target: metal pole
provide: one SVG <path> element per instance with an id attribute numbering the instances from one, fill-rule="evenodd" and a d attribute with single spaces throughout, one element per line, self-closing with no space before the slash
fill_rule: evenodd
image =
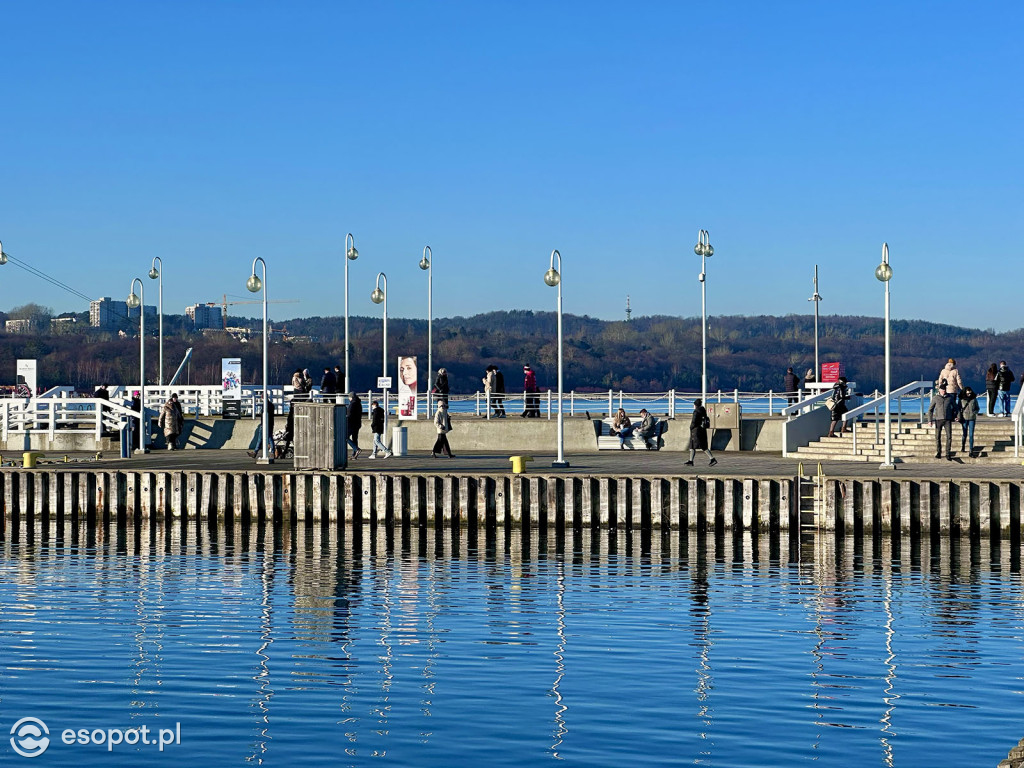
<path id="1" fill-rule="evenodd" d="M 563 321 L 561 277 L 562 265 L 561 256 L 558 250 L 552 250 L 549 269 L 544 278 L 546 285 L 557 287 L 557 346 L 558 362 L 557 369 L 558 391 L 557 426 L 557 457 L 551 466 L 559 468 L 568 468 L 569 464 L 564 457 L 564 421 L 563 398 L 564 385 L 563 372 Z M 554 264 L 557 256 L 557 270 Z"/>
<path id="2" fill-rule="evenodd" d="M 258 261 L 263 267 L 263 276 L 262 283 L 257 284 L 256 290 L 262 289 L 263 321 L 263 363 L 262 367 L 263 381 L 263 397 L 261 427 L 262 431 L 262 447 L 261 456 L 257 462 L 261 464 L 271 464 L 274 460 L 269 456 L 268 448 L 271 437 L 268 432 L 269 427 L 268 398 L 268 351 L 269 347 L 268 316 L 267 265 L 262 257 L 257 256 L 253 261 L 252 268 L 252 275 L 250 279 L 249 290 L 253 291 L 253 278 L 256 278 L 256 265 Z"/>
<path id="3" fill-rule="evenodd" d="M 889 256 L 887 243 L 883 243 L 882 252 L 882 262 L 875 274 L 885 283 L 885 319 L 885 417 L 886 425 L 885 458 L 882 468 L 893 469 L 894 465 L 892 456 L 891 411 L 891 355 L 890 332 L 890 291 L 889 282 L 893 273 L 889 265 Z"/>
<path id="4" fill-rule="evenodd" d="M 161 388 L 164 382 L 163 377 L 163 322 L 162 299 L 162 279 L 163 271 L 162 260 L 158 255 L 153 259 L 149 277 L 158 279 L 158 326 L 159 348 L 159 358 L 158 381 Z M 156 266 L 158 261 L 160 265 L 158 270 Z"/>
<path id="5" fill-rule="evenodd" d="M 819 351 L 819 303 L 822 299 L 818 291 L 818 265 L 815 265 L 814 280 L 814 295 L 808 300 L 814 302 L 814 322 L 815 374 L 815 382 L 817 382 L 820 376 Z"/>
<path id="6" fill-rule="evenodd" d="M 428 375 L 426 381 L 427 407 L 427 415 L 431 414 L 433 373 L 432 360 L 432 248 L 428 245 L 423 248 L 423 255 L 419 264 L 420 268 L 427 271 L 428 277 Z"/>
<path id="7" fill-rule="evenodd" d="M 344 307 L 345 311 L 344 329 L 345 341 L 345 353 L 344 357 L 345 363 L 345 375 L 344 384 L 346 396 L 351 391 L 349 369 L 349 262 L 358 258 L 358 252 L 354 246 L 354 236 L 349 232 L 346 236 L 344 281 L 345 295 Z"/>
<path id="8" fill-rule="evenodd" d="M 140 324 L 140 445 L 136 453 L 148 454 L 148 420 L 146 416 L 145 393 L 145 347 L 144 340 L 145 336 L 144 315 L 144 287 L 140 278 L 134 278 L 131 283 L 129 301 L 129 308 L 131 299 L 134 294 L 134 286 L 137 281 L 140 288 L 139 298 Z"/>
<path id="9" fill-rule="evenodd" d="M 699 231 L 698 242 L 694 250 L 696 254 L 702 256 L 702 265 L 699 280 L 701 284 L 702 302 L 702 381 L 701 385 L 702 401 L 706 403 L 707 399 L 707 331 L 706 296 L 706 258 L 712 256 L 714 251 L 711 245 L 708 231 L 703 229 Z"/>
<path id="10" fill-rule="evenodd" d="M 385 273 L 379 272 L 377 278 L 375 290 L 371 294 L 371 300 L 375 303 L 383 303 L 383 337 L 382 376 L 387 377 L 387 279 Z M 387 417 L 387 411 L 385 408 L 385 433 L 386 435 Z M 387 399 L 387 389 L 383 388 L 385 403 Z M 381 288 L 381 282 L 383 279 L 383 291 Z"/>

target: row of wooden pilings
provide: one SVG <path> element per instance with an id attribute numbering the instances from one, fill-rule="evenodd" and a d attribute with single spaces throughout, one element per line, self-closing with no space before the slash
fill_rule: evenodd
<path id="1" fill-rule="evenodd" d="M 5 521 L 54 514 L 107 522 L 144 518 L 167 520 L 180 518 L 213 525 L 220 521 L 316 522 L 343 525 L 466 525 L 647 530 L 662 528 L 732 529 L 763 531 L 794 530 L 801 526 L 800 478 L 570 475 L 337 473 L 227 471 L 84 471 L 48 469 L 0 471 Z M 1020 536 L 1021 482 L 1010 481 L 899 479 L 825 479 L 817 512 L 803 514 L 804 523 L 826 531 L 950 532 L 965 535 Z"/>

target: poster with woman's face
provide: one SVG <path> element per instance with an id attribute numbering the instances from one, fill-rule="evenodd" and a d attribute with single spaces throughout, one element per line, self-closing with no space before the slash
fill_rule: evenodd
<path id="1" fill-rule="evenodd" d="M 418 393 L 417 376 L 417 358 L 413 356 L 398 356 L 398 416 L 400 420 L 417 419 L 417 397 Z"/>

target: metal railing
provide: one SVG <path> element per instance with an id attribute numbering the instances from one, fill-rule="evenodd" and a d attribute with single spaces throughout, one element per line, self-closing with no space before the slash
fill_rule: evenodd
<path id="1" fill-rule="evenodd" d="M 905 385 L 890 392 L 890 414 L 896 414 L 896 431 L 898 435 L 902 426 L 904 400 L 917 400 L 919 408 L 919 423 L 924 423 L 924 399 L 931 393 L 934 383 L 930 381 L 919 380 Z M 882 443 L 880 427 L 880 414 L 884 416 L 886 396 L 883 392 L 880 396 L 876 389 L 871 400 L 844 413 L 841 420 L 845 424 L 858 421 L 866 414 L 873 411 L 875 428 L 875 445 Z M 852 452 L 856 456 L 858 437 L 856 427 L 853 427 Z M 897 407 L 893 410 L 892 403 L 894 399 Z"/>

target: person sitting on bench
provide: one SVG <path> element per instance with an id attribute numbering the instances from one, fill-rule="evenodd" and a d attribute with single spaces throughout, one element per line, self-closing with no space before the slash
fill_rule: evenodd
<path id="1" fill-rule="evenodd" d="M 658 442 L 657 419 L 645 409 L 640 410 L 641 421 L 635 433 L 644 441 L 645 447 L 649 450 L 658 450 Z"/>

